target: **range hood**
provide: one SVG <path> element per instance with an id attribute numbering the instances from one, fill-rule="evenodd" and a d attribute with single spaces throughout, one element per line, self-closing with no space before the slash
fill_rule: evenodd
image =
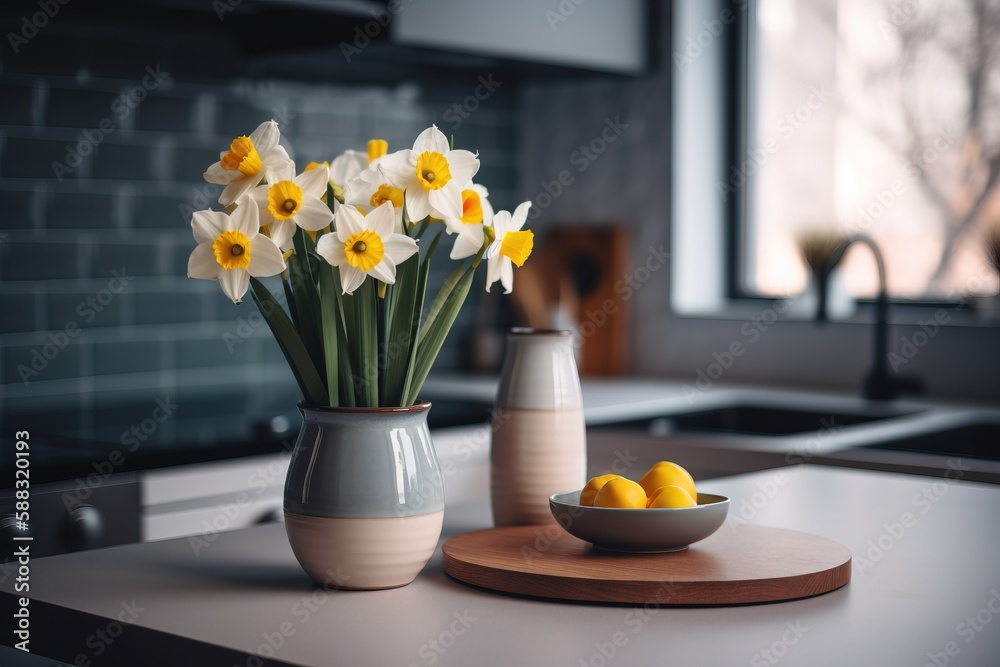
<path id="1" fill-rule="evenodd" d="M 179 19 L 176 29 L 225 32 L 249 57 L 255 71 L 320 64 L 334 78 L 375 80 L 399 78 L 399 73 L 427 75 L 427 68 L 446 79 L 453 73 L 500 71 L 520 79 L 563 78 L 585 75 L 637 76 L 648 72 L 651 16 L 656 4 L 643 0 L 537 2 L 533 0 L 475 1 L 463 0 L 190 0 L 143 0 L 130 6 Z M 157 32 L 171 27 L 157 20 Z"/>

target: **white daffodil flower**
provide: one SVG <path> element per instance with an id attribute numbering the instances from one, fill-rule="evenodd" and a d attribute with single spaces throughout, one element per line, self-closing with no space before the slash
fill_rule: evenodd
<path id="1" fill-rule="evenodd" d="M 291 161 L 285 149 L 278 144 L 280 137 L 277 123 L 273 120 L 262 123 L 250 136 L 240 136 L 232 141 L 229 151 L 221 153 L 221 160 L 214 164 L 203 174 L 207 182 L 226 186 L 218 199 L 224 207 L 230 205 L 260 183 L 268 170 L 279 170 L 287 166 Z"/>
<path id="2" fill-rule="evenodd" d="M 496 237 L 486 252 L 488 263 L 487 270 L 486 291 L 489 292 L 492 284 L 499 280 L 504 288 L 506 294 L 512 293 L 513 284 L 513 263 L 520 267 L 529 256 L 533 247 L 533 233 L 529 230 L 521 231 L 531 205 L 529 200 L 519 205 L 512 215 L 506 211 L 498 211 L 493 218 L 493 230 Z"/>
<path id="3" fill-rule="evenodd" d="M 470 184 L 462 190 L 462 216 L 458 218 L 450 218 L 445 220 L 446 229 L 449 234 L 457 234 L 456 239 L 450 254 L 450 258 L 456 260 L 472 256 L 479 252 L 483 245 L 485 238 L 484 227 L 491 227 L 494 214 L 492 207 L 488 200 L 489 193 L 485 187 L 475 184 Z"/>
<path id="4" fill-rule="evenodd" d="M 370 139 L 367 144 L 367 150 L 368 166 L 371 168 L 376 168 L 381 158 L 387 154 L 388 148 L 388 143 L 386 140 L 378 139 Z"/>
<path id="5" fill-rule="evenodd" d="M 392 201 L 395 219 L 394 233 L 403 233 L 403 208 L 404 194 L 402 190 L 389 184 L 381 172 L 374 168 L 367 168 L 348 182 L 343 194 L 345 205 L 361 206 L 366 212 L 381 205 L 387 201 Z"/>
<path id="6" fill-rule="evenodd" d="M 369 167 L 369 162 L 367 154 L 353 150 L 347 150 L 334 159 L 330 166 L 329 177 L 330 183 L 336 187 L 343 189 L 350 180 Z"/>
<path id="7" fill-rule="evenodd" d="M 333 220 L 333 214 L 321 198 L 326 192 L 328 177 L 328 169 L 324 164 L 296 176 L 294 164 L 290 162 L 285 168 L 267 173 L 268 184 L 257 187 L 250 193 L 258 206 L 260 214 L 260 226 L 268 228 L 270 238 L 283 250 L 290 250 L 296 226 L 314 232 L 327 227 Z"/>
<path id="8" fill-rule="evenodd" d="M 362 284 L 367 275 L 390 285 L 395 282 L 396 266 L 416 253 L 418 249 L 415 240 L 405 235 L 393 232 L 395 216 L 392 201 L 387 201 L 366 215 L 353 206 L 341 206 L 336 217 L 336 232 L 323 235 L 317 244 L 317 253 L 334 266 L 339 267 L 343 293 L 350 294 Z"/>
<path id="9" fill-rule="evenodd" d="M 196 211 L 192 217 L 192 229 L 198 245 L 191 254 L 188 265 L 188 277 L 201 279 L 218 280 L 225 294 L 236 304 L 240 303 L 248 288 L 250 277 L 266 277 L 276 275 L 286 268 L 280 249 L 271 239 L 259 233 L 259 217 L 257 204 L 249 196 L 239 200 L 236 208 L 230 215 L 210 210 Z"/>
<path id="10" fill-rule="evenodd" d="M 450 150 L 447 138 L 435 125 L 420 134 L 415 141 L 412 149 L 405 149 L 382 157 L 377 166 L 390 184 L 405 191 L 405 199 L 409 220 L 417 222 L 431 215 L 444 219 L 462 217 L 461 184 L 469 183 L 479 168 L 479 160 L 473 153 L 463 150 Z"/>

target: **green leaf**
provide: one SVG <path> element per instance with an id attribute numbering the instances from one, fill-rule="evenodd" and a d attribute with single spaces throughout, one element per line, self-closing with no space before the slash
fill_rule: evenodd
<path id="1" fill-rule="evenodd" d="M 326 191 L 327 195 L 327 205 L 331 212 L 332 213 L 336 213 L 335 208 L 336 194 L 332 184 L 328 182 Z"/>
<path id="2" fill-rule="evenodd" d="M 426 252 L 423 262 L 425 266 L 429 267 L 429 263 L 431 258 L 434 254 L 436 250 L 440 240 L 444 232 L 441 230 L 434 238 L 429 245 L 428 249 Z"/>
<path id="3" fill-rule="evenodd" d="M 319 293 L 321 317 L 321 327 L 323 339 L 327 392 L 330 406 L 340 406 L 339 377 L 340 368 L 339 364 L 341 343 L 340 305 L 337 298 L 338 286 L 334 279 L 336 268 L 330 265 L 319 266 Z"/>
<path id="4" fill-rule="evenodd" d="M 385 343 L 381 350 L 381 356 L 384 360 L 384 389 L 381 395 L 382 406 L 402 406 L 403 394 L 408 373 L 416 344 L 416 335 L 422 308 L 423 292 L 419 289 L 420 261 L 419 256 L 415 255 L 397 266 L 396 281 L 387 294 L 387 311 Z"/>
<path id="5" fill-rule="evenodd" d="M 367 276 L 362 284 L 350 295 L 343 295 L 344 311 L 351 360 L 354 373 L 351 377 L 357 404 L 362 407 L 378 407 L 378 342 L 374 280 Z"/>
<path id="6" fill-rule="evenodd" d="M 287 314 L 270 292 L 259 280 L 251 277 L 250 281 L 253 298 L 279 345 L 298 383 L 306 401 L 313 405 L 321 406 L 326 404 L 327 392 L 314 364 Z"/>
<path id="7" fill-rule="evenodd" d="M 336 300 L 337 320 L 338 325 L 336 330 L 338 343 L 338 373 L 339 395 L 342 407 L 356 407 L 354 375 L 350 352 L 349 338 L 347 334 L 344 301 L 346 297 L 342 292 L 339 270 L 333 270 L 332 275 L 332 282 L 334 286 L 333 294 Z"/>
<path id="8" fill-rule="evenodd" d="M 404 398 L 406 405 L 411 405 L 416 401 L 429 372 L 470 290 L 475 271 L 471 266 L 453 280 L 453 277 L 461 270 L 460 266 L 445 282 L 432 305 L 431 310 L 418 338 L 416 355 Z"/>
<path id="9" fill-rule="evenodd" d="M 423 313 L 431 260 L 444 231 L 440 231 L 434 238 L 428 248 L 421 262 L 416 283 L 417 287 L 414 302 L 414 318 L 411 324 L 409 339 L 413 342 L 409 360 L 407 362 L 406 374 L 399 405 L 404 407 L 413 404 L 404 402 L 406 397 L 410 394 L 410 386 L 413 380 L 414 372 L 414 362 L 419 345 L 417 341 Z"/>
<path id="10" fill-rule="evenodd" d="M 380 281 L 375 281 L 376 293 L 375 303 L 376 329 L 376 342 L 378 353 L 376 358 L 377 368 L 377 389 L 380 400 L 384 401 L 385 391 L 385 365 L 389 362 L 385 353 L 387 346 L 389 306 L 387 302 L 389 295 L 389 285 Z"/>
<path id="11" fill-rule="evenodd" d="M 469 269 L 467 269 L 460 265 L 454 269 L 442 285 L 435 300 L 432 304 L 426 319 L 421 327 L 418 337 L 418 345 L 421 345 L 424 338 L 432 327 L 439 316 L 447 302 L 447 298 L 464 276 Z"/>
<path id="12" fill-rule="evenodd" d="M 298 327 L 299 319 L 297 311 L 295 307 L 295 302 L 291 287 L 291 271 L 289 270 L 282 274 L 282 286 L 285 297 L 285 301 L 293 323 Z"/>
<path id="13" fill-rule="evenodd" d="M 292 298 L 297 316 L 295 323 L 304 345 L 316 368 L 325 368 L 325 363 L 323 351 L 324 345 L 320 319 L 321 319 L 317 282 L 317 277 L 314 272 L 314 263 L 317 259 L 314 254 L 315 246 L 305 230 L 297 229 L 293 237 L 295 252 L 288 261 Z"/>

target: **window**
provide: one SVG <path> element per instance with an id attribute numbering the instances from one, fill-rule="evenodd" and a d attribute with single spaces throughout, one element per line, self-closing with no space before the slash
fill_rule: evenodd
<path id="1" fill-rule="evenodd" d="M 829 237 L 859 232 L 870 234 L 885 255 L 889 293 L 894 298 L 921 301 L 998 293 L 997 269 L 991 266 L 988 248 L 1000 231 L 1000 2 L 993 0 L 761 0 L 751 5 L 745 153 L 734 161 L 720 190 L 724 196 L 745 190 L 746 217 L 740 231 L 735 293 L 773 297 L 801 293 L 810 279 L 801 248 L 805 238 L 828 243 Z M 874 264 L 864 249 L 847 254 L 843 276 L 847 291 L 858 297 L 874 296 L 878 282 Z"/>
<path id="2" fill-rule="evenodd" d="M 694 380 L 739 342 L 745 353 L 726 368 L 724 382 L 856 392 L 871 364 L 874 311 L 867 303 L 856 308 L 846 291 L 835 291 L 829 307 L 832 321 L 822 325 L 813 322 L 817 311 L 814 296 L 805 290 L 806 272 L 794 242 L 798 227 L 786 229 L 765 262 L 784 263 L 791 278 L 763 290 L 755 276 L 763 254 L 760 240 L 780 214 L 792 220 L 783 207 L 798 206 L 803 219 L 845 231 L 853 218 L 822 217 L 837 212 L 834 195 L 845 179 L 837 174 L 834 149 L 817 143 L 794 167 L 820 171 L 815 179 L 790 180 L 780 187 L 793 203 L 788 204 L 763 191 L 768 169 L 826 113 L 842 113 L 839 99 L 810 110 L 788 142 L 769 154 L 747 184 L 732 186 L 734 170 L 744 169 L 748 154 L 769 137 L 784 138 L 776 124 L 805 104 L 808 109 L 811 83 L 798 90 L 797 101 L 766 125 L 757 120 L 768 89 L 760 58 L 747 58 L 746 53 L 757 52 L 764 31 L 757 32 L 759 3 L 755 0 L 674 0 L 671 5 L 671 70 L 670 267 L 669 282 L 658 293 L 653 283 L 640 297 L 644 303 L 669 302 L 661 316 L 650 306 L 636 330 L 635 358 L 641 360 L 640 372 Z M 998 402 L 998 384 L 991 370 L 1000 367 L 1000 350 L 995 343 L 999 319 L 988 310 L 1000 300 L 991 296 L 945 303 L 921 285 L 921 298 L 914 306 L 890 308 L 889 352 L 899 355 L 906 349 L 912 357 L 897 372 L 925 379 L 928 397 Z M 824 0 L 795 3 L 795 15 L 764 16 L 763 22 L 794 19 L 799 30 L 816 21 L 802 17 L 818 3 L 839 13 L 845 4 Z M 873 263 L 863 248 L 848 254 L 846 277 L 852 282 L 872 273 Z M 986 271 L 981 287 L 971 280 L 967 294 L 987 294 L 996 289 L 996 281 L 975 248 L 973 271 Z M 807 64 L 812 51 L 830 50 L 816 37 L 807 49 L 782 64 L 786 71 L 796 72 Z M 913 258 L 881 238 L 890 271 Z M 804 197 L 796 188 L 822 186 L 823 169 L 829 174 L 830 195 Z M 916 186 L 904 180 L 908 187 L 887 212 L 917 193 Z M 877 237 L 887 220 L 884 212 L 867 231 Z M 874 174 L 862 163 L 870 187 L 889 172 Z M 874 284 L 849 285 L 859 297 Z M 927 325 L 940 315 L 947 316 L 947 326 Z M 914 214 L 941 225 L 917 205 Z M 985 122 L 1000 122 L 997 106 Z M 840 130 L 829 133 L 829 140 L 836 143 Z M 967 255 L 951 267 L 972 262 Z M 905 169 L 887 181 L 906 177 Z M 913 340 L 928 342 L 918 351 Z M 902 298 L 894 282 L 894 301 Z M 770 220 L 756 212 L 776 213 Z M 935 331 L 931 344 L 927 330 Z"/>

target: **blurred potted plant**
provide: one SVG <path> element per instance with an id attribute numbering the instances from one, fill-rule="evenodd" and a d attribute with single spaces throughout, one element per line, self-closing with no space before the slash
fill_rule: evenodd
<path id="1" fill-rule="evenodd" d="M 987 229 L 984 245 L 984 250 L 987 262 L 1000 279 L 1000 224 L 995 224 Z M 977 313 L 982 317 L 990 319 L 1000 318 L 1000 294 L 976 297 L 975 304 Z"/>
<path id="2" fill-rule="evenodd" d="M 796 241 L 801 257 L 809 272 L 809 279 L 805 290 L 795 301 L 791 311 L 803 317 L 814 317 L 818 306 L 818 294 L 820 277 L 824 268 L 837 248 L 847 237 L 842 231 L 825 228 L 805 230 L 797 236 Z M 854 312 L 855 303 L 844 285 L 840 268 L 835 268 L 830 276 L 829 292 L 830 296 L 829 311 L 835 317 L 841 318 L 850 316 Z"/>
<path id="3" fill-rule="evenodd" d="M 388 154 L 386 141 L 370 140 L 367 153 L 348 151 L 329 164 L 310 163 L 299 173 L 282 145 L 277 124 L 269 120 L 248 136 L 238 136 L 205 173 L 205 180 L 225 186 L 219 201 L 226 211 L 195 211 L 191 223 L 197 244 L 189 260 L 189 277 L 218 280 L 225 294 L 237 305 L 249 290 L 285 356 L 304 398 L 298 405 L 304 419 L 286 478 L 284 506 L 288 538 L 299 563 L 320 584 L 356 589 L 386 588 L 409 584 L 429 559 L 440 535 L 444 503 L 440 472 L 427 427 L 429 404 L 416 398 L 469 292 L 477 267 L 487 259 L 487 292 L 498 280 L 509 294 L 513 284 L 513 265 L 520 266 L 532 252 L 533 233 L 523 229 L 530 201 L 519 205 L 514 213 L 492 211 L 486 189 L 472 182 L 481 164 L 476 154 L 454 149 L 435 126 L 421 132 L 411 148 Z M 455 238 L 449 258 L 460 261 L 425 309 L 429 266 L 443 233 Z M 280 274 L 283 292 L 276 298 L 259 279 Z M 418 243 L 435 223 L 440 228 L 422 254 Z"/>

